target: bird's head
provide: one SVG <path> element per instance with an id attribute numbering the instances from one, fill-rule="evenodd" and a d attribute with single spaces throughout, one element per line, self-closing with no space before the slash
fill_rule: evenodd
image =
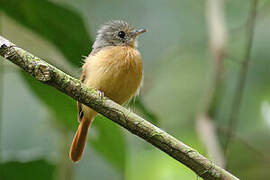
<path id="1" fill-rule="evenodd" d="M 99 49 L 108 46 L 130 46 L 136 48 L 137 46 L 137 36 L 147 31 L 145 30 L 147 29 L 136 29 L 131 26 L 127 22 L 119 20 L 113 20 L 115 21 L 110 21 L 103 25 L 101 27 L 98 31 L 95 43 L 93 45 L 93 49 Z"/>

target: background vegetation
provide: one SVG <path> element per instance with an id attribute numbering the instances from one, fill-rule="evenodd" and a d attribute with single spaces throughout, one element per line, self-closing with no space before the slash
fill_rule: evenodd
<path id="1" fill-rule="evenodd" d="M 144 60 L 144 85 L 139 100 L 131 103 L 131 108 L 136 112 L 200 152 L 207 155 L 207 149 L 197 132 L 196 123 L 198 115 L 202 111 L 205 99 L 212 93 L 208 90 L 212 80 L 213 68 L 213 56 L 209 47 L 209 40 L 212 35 L 209 31 L 209 5 L 208 1 L 184 0 L 173 0 L 169 1 L 155 0 L 144 1 L 116 0 L 111 1 L 85 0 L 76 1 L 68 0 L 0 0 L 0 27 L 1 35 L 34 54 L 45 59 L 59 68 L 79 78 L 82 57 L 88 55 L 98 27 L 106 21 L 113 19 L 123 19 L 138 27 L 145 27 L 150 31 L 139 38 L 139 48 Z M 100 116 L 95 121 L 89 135 L 89 142 L 83 159 L 77 164 L 72 164 L 68 158 L 68 149 L 77 126 L 75 102 L 51 88 L 39 83 L 8 62 L 0 59 L 0 179 L 6 180 L 21 179 L 43 179 L 78 180 L 93 179 L 112 180 L 125 179 L 129 180 L 142 179 L 158 180 L 181 179 L 196 179 L 197 175 L 168 156 Z M 224 48 L 224 69 L 222 90 L 215 94 L 214 101 L 209 110 L 209 115 L 216 126 L 216 135 L 226 161 L 226 168 L 241 179 L 266 179 L 270 174 L 269 140 L 270 136 L 270 54 L 269 50 L 270 4 L 268 0 L 260 0 L 257 8 L 258 12 L 252 46 L 249 66 L 239 112 L 233 126 L 229 126 L 235 101 L 240 70 L 247 52 L 248 35 L 246 31 L 250 22 L 250 10 L 253 5 L 253 0 L 226 0 L 224 6 L 225 21 L 227 36 L 227 42 Z M 231 131 L 233 132 L 228 147 L 226 137 Z"/>

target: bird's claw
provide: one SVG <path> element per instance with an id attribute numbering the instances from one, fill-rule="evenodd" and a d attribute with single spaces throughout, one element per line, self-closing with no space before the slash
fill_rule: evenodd
<path id="1" fill-rule="evenodd" d="M 99 90 L 97 90 L 97 92 L 100 98 L 103 99 L 104 99 L 105 95 L 103 94 L 105 93 Z"/>

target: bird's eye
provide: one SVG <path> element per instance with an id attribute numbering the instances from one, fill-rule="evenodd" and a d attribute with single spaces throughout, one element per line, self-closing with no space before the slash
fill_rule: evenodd
<path id="1" fill-rule="evenodd" d="M 124 31 L 119 31 L 118 34 L 119 37 L 123 39 L 124 37 L 125 39 L 125 35 L 126 35 Z"/>

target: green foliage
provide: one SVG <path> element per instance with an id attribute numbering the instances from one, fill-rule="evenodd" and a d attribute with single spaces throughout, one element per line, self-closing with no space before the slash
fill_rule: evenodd
<path id="1" fill-rule="evenodd" d="M 8 15 L 26 27 L 52 42 L 63 54 L 66 58 L 66 60 L 75 66 L 80 66 L 81 62 L 80 60 L 82 55 L 87 55 L 89 52 L 89 47 L 91 46 L 91 42 L 89 34 L 80 16 L 73 11 L 63 7 L 47 1 L 27 0 L 23 1 L 17 0 L 4 0 L 0 8 Z M 45 104 L 53 114 L 58 123 L 69 129 L 75 130 L 77 126 L 77 117 L 76 102 L 67 96 L 66 96 L 54 89 L 38 82 L 28 75 L 22 72 L 22 75 L 32 91 Z M 98 138 L 92 138 L 91 143 L 95 149 L 117 168 L 123 172 L 125 164 L 125 154 L 126 148 L 124 137 L 119 127 L 108 121 L 103 117 L 99 116 L 94 124 L 100 135 Z M 139 99 L 135 103 L 135 107 L 148 119 L 157 125 L 157 117 L 147 109 Z"/>
<path id="2" fill-rule="evenodd" d="M 34 78 L 23 72 L 22 73 L 24 78 L 29 86 L 32 90 L 42 102 L 46 104 L 49 109 L 53 114 L 56 120 L 67 128 L 74 130 L 76 130 L 78 124 L 77 121 L 77 117 L 76 102 L 72 99 L 56 90 L 35 80 Z M 122 132 L 119 127 L 115 125 L 104 117 L 99 116 L 95 121 L 93 125 L 97 129 L 99 136 L 91 140 L 90 141 L 93 148 L 97 150 L 103 157 L 114 165 L 118 169 L 122 171 L 124 170 L 125 162 L 125 155 L 126 147 L 124 138 Z"/>
<path id="3" fill-rule="evenodd" d="M 80 66 L 81 62 L 80 60 L 82 55 L 87 55 L 89 52 L 89 48 L 91 44 L 90 36 L 85 27 L 83 21 L 80 16 L 73 11 L 63 7 L 47 1 L 25 0 L 27 1 L 13 0 L 8 1 L 4 1 L 1 7 L 8 15 L 16 20 L 23 25 L 29 28 L 50 41 L 55 44 L 58 49 L 63 53 L 67 60 L 69 62 L 76 66 Z M 58 123 L 69 129 L 75 130 L 78 124 L 77 121 L 77 117 L 76 102 L 67 96 L 66 96 L 54 89 L 38 82 L 27 74 L 22 72 L 22 75 L 34 94 L 45 103 L 54 116 Z M 100 135 L 97 139 L 93 139 L 91 143 L 96 150 L 107 160 L 113 164 L 118 169 L 122 171 L 124 170 L 125 162 L 125 143 L 123 135 L 120 128 L 107 121 L 103 117 L 99 117 L 94 126 L 98 129 Z"/>
<path id="4" fill-rule="evenodd" d="M 93 147 L 116 167 L 121 170 L 122 174 L 124 172 L 126 157 L 126 145 L 124 137 L 120 128 L 114 123 L 103 116 L 99 115 L 100 116 L 97 116 L 93 124 L 97 129 L 98 131 L 96 136 L 91 136 L 90 139 L 91 144 Z"/>
<path id="5" fill-rule="evenodd" d="M 142 116 L 146 119 L 150 121 L 152 123 L 156 125 L 159 125 L 159 121 L 156 115 L 152 112 L 145 106 L 140 98 L 136 98 L 133 106 L 141 113 L 142 113 Z"/>
<path id="6" fill-rule="evenodd" d="M 50 2 L 45 0 L 1 0 L 0 8 L 8 15 L 14 19 L 21 24 L 37 33 L 54 44 L 72 64 L 76 66 L 80 66 L 80 60 L 83 55 L 88 55 L 91 43 L 91 39 L 82 19 L 77 13 L 69 9 Z"/>
<path id="7" fill-rule="evenodd" d="M 202 180 L 196 174 L 190 171 L 187 171 L 187 168 L 180 164 L 176 161 L 171 161 L 164 153 L 160 153 L 157 149 L 152 148 L 146 152 L 143 153 L 141 152 L 138 153 L 133 157 L 130 158 L 134 161 L 134 166 L 136 166 L 126 170 L 128 171 L 127 175 L 127 178 L 130 180 L 146 179 L 149 180 L 163 180 L 167 179 L 170 180 L 179 179 L 179 177 L 184 180 L 197 180 L 195 179 Z M 148 173 L 151 172 L 153 173 Z"/>
<path id="8" fill-rule="evenodd" d="M 19 162 L 9 162 L 1 164 L 0 165 L 0 179 L 3 180 L 18 180 L 18 176 L 20 180 L 53 180 L 56 167 L 53 165 L 44 160 L 34 160 L 36 161 L 25 162 L 27 163 Z"/>
<path id="9" fill-rule="evenodd" d="M 76 103 L 74 100 L 60 92 L 51 87 L 41 83 L 28 74 L 22 71 L 21 71 L 25 81 L 36 96 L 44 103 L 45 103 L 54 116 L 56 121 L 68 128 L 71 129 L 75 130 L 77 125 L 77 114 Z"/>
<path id="10" fill-rule="evenodd" d="M 0 0 L 0 8 L 4 13 L 54 45 L 63 54 L 67 62 L 79 68 L 81 56 L 90 53 L 91 39 L 83 22 L 88 22 L 92 25 L 98 25 L 110 19 L 124 19 L 135 25 L 146 27 L 149 31 L 139 41 L 139 49 L 143 57 L 144 65 L 145 86 L 148 92 L 144 94 L 144 99 L 130 103 L 140 115 L 155 124 L 159 125 L 168 132 L 202 153 L 203 146 L 198 142 L 194 122 L 197 112 L 200 108 L 209 84 L 209 77 L 212 67 L 212 62 L 208 46 L 209 37 L 207 23 L 206 1 L 187 0 L 159 1 L 130 0 L 124 1 L 84 1 L 64 0 L 59 3 L 66 4 L 78 9 L 83 19 L 76 13 L 62 5 L 51 3 L 60 1 L 32 0 Z M 267 155 L 269 151 L 269 113 L 270 109 L 267 105 L 262 113 L 263 106 L 270 103 L 269 86 L 270 68 L 269 61 L 270 53 L 269 49 L 270 7 L 269 0 L 261 0 L 259 4 L 254 43 L 245 90 L 236 130 L 236 138 L 233 138 L 227 161 L 229 170 L 241 179 L 262 179 L 269 176 L 269 159 Z M 100 115 L 93 124 L 88 144 L 115 168 L 120 170 L 125 179 L 197 179 L 195 174 L 158 150 L 152 150 L 153 147 L 132 136 L 126 141 L 120 128 Z M 226 51 L 224 85 L 215 98 L 210 110 L 211 115 L 215 120 L 217 127 L 226 129 L 229 116 L 232 109 L 231 105 L 238 77 L 238 73 L 246 51 L 246 26 L 251 0 L 228 0 L 225 4 L 225 14 L 228 37 Z M 58 123 L 70 130 L 75 130 L 78 124 L 76 120 L 76 105 L 74 101 L 53 89 L 37 82 L 27 75 L 23 75 L 24 79 L 35 94 L 47 107 L 53 115 Z M 99 163 L 108 165 L 94 155 L 88 159 L 83 159 L 84 164 L 76 164 L 73 170 L 75 175 L 82 165 L 84 169 L 75 180 L 84 180 L 90 173 L 94 179 L 102 179 L 97 175 L 103 172 L 107 174 L 110 167 L 105 170 Z M 22 127 L 7 126 L 7 121 L 16 123 L 17 114 L 13 113 L 15 118 L 5 118 L 3 125 L 5 131 L 16 131 Z M 4 117 L 10 114 L 10 109 L 21 108 L 10 99 L 4 103 Z M 6 36 L 17 38 L 25 34 L 6 26 L 4 32 Z M 15 83 L 9 82 L 12 86 L 12 93 L 8 92 L 9 85 L 4 93 L 10 94 L 17 92 Z M 3 144 L 12 143 L 12 137 L 6 138 L 3 130 Z M 226 138 L 226 133 L 218 133 L 221 143 Z M 27 113 L 31 111 L 25 107 L 21 111 Z M 18 173 L 19 180 L 26 175 Z M 144 104 L 151 104 L 151 111 Z M 12 73 L 7 71 L 8 77 L 12 77 Z M 3 19 L 2 25 L 6 22 L 10 20 Z M 118 179 L 112 176 L 106 179 Z M 158 118 L 150 111 L 157 113 Z M 153 21 L 158 17 L 160 21 Z M 99 159 L 93 163 L 92 159 Z M 37 45 L 34 40 L 33 46 Z M 4 151 L 9 148 L 3 147 Z M 25 123 L 23 117 L 21 122 Z"/>

